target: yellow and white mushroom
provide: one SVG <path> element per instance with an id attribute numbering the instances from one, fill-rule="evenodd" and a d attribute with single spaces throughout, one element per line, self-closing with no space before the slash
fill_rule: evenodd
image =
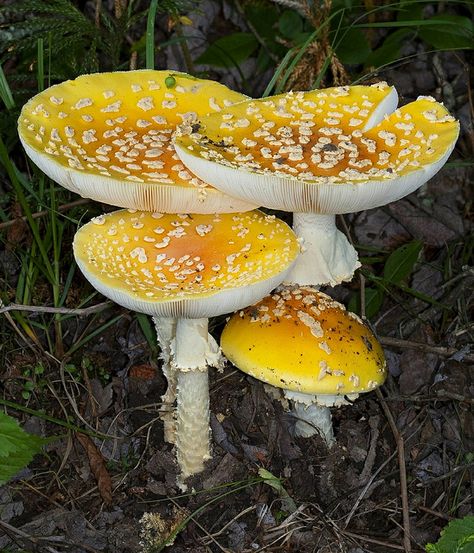
<path id="1" fill-rule="evenodd" d="M 171 140 L 178 126 L 191 130 L 201 116 L 218 111 L 248 98 L 214 81 L 199 79 L 180 72 L 140 70 L 136 71 L 101 73 L 86 75 L 52 86 L 30 99 L 23 107 L 18 124 L 19 135 L 28 155 L 47 175 L 66 188 L 86 197 L 115 206 L 153 211 L 197 213 L 232 212 L 253 209 L 256 205 L 230 197 L 205 183 L 187 170 L 177 156 Z"/>
<path id="2" fill-rule="evenodd" d="M 66 188 L 86 197 L 116 206 L 162 212 L 208 213 L 246 211 L 257 206 L 229 196 L 210 186 L 188 171 L 177 156 L 172 141 L 178 126 L 185 132 L 193 129 L 199 117 L 221 110 L 247 97 L 213 81 L 196 78 L 181 72 L 142 70 L 86 75 L 52 86 L 29 100 L 22 109 L 18 124 L 19 135 L 28 155 L 47 175 Z M 174 442 L 174 425 L 173 406 L 175 399 L 175 383 L 170 361 L 170 343 L 176 331 L 176 320 L 172 317 L 153 317 L 161 353 L 162 369 L 168 382 L 168 388 L 162 399 L 165 407 L 161 415 L 166 441 Z M 218 346 L 214 343 L 213 348 L 218 360 Z"/>
<path id="3" fill-rule="evenodd" d="M 386 378 L 386 365 L 382 348 L 373 334 L 358 316 L 346 310 L 343 305 L 311 287 L 299 286 L 282 286 L 273 293 L 255 304 L 234 314 L 224 328 L 221 338 L 221 347 L 227 358 L 242 371 L 272 386 L 283 389 L 286 397 L 294 403 L 293 412 L 296 418 L 295 435 L 308 437 L 319 431 L 330 446 L 334 440 L 329 407 L 347 403 L 346 397 L 353 400 L 361 393 L 368 392 L 381 385 Z"/>
<path id="4" fill-rule="evenodd" d="M 242 213 L 206 215 L 202 214 L 182 215 L 120 210 L 94 219 L 77 232 L 74 242 L 74 255 L 83 274 L 97 290 L 122 306 L 157 317 L 177 318 L 176 333 L 171 346 L 173 353 L 172 367 L 177 371 L 177 411 L 176 448 L 182 483 L 185 478 L 202 470 L 205 460 L 209 458 L 209 400 L 207 366 L 215 362 L 215 352 L 208 342 L 208 317 L 219 315 L 241 308 L 266 295 L 285 278 L 293 265 L 298 254 L 298 242 L 292 230 L 281 220 L 257 211 Z"/>
<path id="5" fill-rule="evenodd" d="M 354 86 L 285 94 L 256 100 L 248 100 L 201 119 L 190 134 L 176 139 L 176 151 L 187 167 L 197 175 L 226 193 L 271 208 L 294 212 L 294 230 L 303 240 L 303 253 L 291 276 L 292 281 L 302 284 L 334 284 L 350 279 L 358 265 L 356 252 L 335 226 L 335 214 L 351 212 L 376 207 L 398 199 L 415 190 L 437 172 L 447 160 L 458 136 L 459 126 L 442 105 L 431 98 L 423 97 L 397 110 L 397 91 L 383 83 L 371 86 Z"/>

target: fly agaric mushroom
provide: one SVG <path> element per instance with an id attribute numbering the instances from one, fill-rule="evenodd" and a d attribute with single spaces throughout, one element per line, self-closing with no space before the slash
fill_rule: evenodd
<path id="1" fill-rule="evenodd" d="M 100 292 L 122 306 L 157 317 L 177 318 L 175 339 L 171 345 L 174 354 L 172 363 L 177 372 L 177 413 L 176 446 L 182 481 L 187 477 L 202 470 L 205 460 L 209 458 L 209 423 L 208 358 L 214 354 L 208 343 L 208 317 L 224 314 L 247 305 L 266 295 L 285 278 L 297 257 L 299 248 L 295 235 L 284 222 L 257 211 L 237 214 L 197 215 L 162 214 L 121 210 L 94 219 L 79 230 L 74 238 L 74 254 L 79 267 L 91 284 Z"/>
<path id="2" fill-rule="evenodd" d="M 233 212 L 254 209 L 255 205 L 231 197 L 211 187 L 187 171 L 178 158 L 171 140 L 178 124 L 185 130 L 191 129 L 200 117 L 248 98 L 216 82 L 200 79 L 179 72 L 140 70 L 139 71 L 87 74 L 51 87 L 32 98 L 23 108 L 19 120 L 19 134 L 28 156 L 51 178 L 68 189 L 95 200 L 122 207 L 164 212 L 193 213 Z M 160 415 L 164 425 L 164 439 L 174 443 L 174 420 L 175 382 L 170 363 L 170 344 L 176 328 L 176 322 L 173 318 L 153 317 L 161 352 L 162 369 L 168 382 L 166 393 L 162 396 L 163 408 Z M 214 343 L 215 362 L 218 362 L 218 346 Z"/>
<path id="3" fill-rule="evenodd" d="M 177 156 L 171 140 L 178 124 L 192 130 L 198 118 L 248 98 L 214 81 L 199 79 L 180 72 L 145 70 L 102 73 L 86 75 L 52 86 L 30 99 L 23 107 L 18 124 L 19 136 L 28 155 L 48 176 L 66 188 L 88 198 L 112 205 L 149 211 L 199 213 L 246 211 L 256 207 L 218 191 L 188 172 Z"/>
<path id="4" fill-rule="evenodd" d="M 354 86 L 285 94 L 256 100 L 249 100 L 202 119 L 193 134 L 176 138 L 176 150 L 183 162 L 193 173 L 225 192 L 266 207 L 294 212 L 293 230 L 303 239 L 303 251 L 290 278 L 300 284 L 336 284 L 350 279 L 358 266 L 357 253 L 335 226 L 335 215 L 377 207 L 398 199 L 412 192 L 434 175 L 448 159 L 458 135 L 459 125 L 443 106 L 432 98 L 423 97 L 390 113 L 396 107 L 397 97 L 395 90 L 383 83 L 371 86 Z"/>
<path id="5" fill-rule="evenodd" d="M 294 403 L 293 413 L 297 419 L 295 430 L 296 435 L 307 437 L 319 432 L 330 446 L 334 439 L 329 407 L 345 404 L 354 399 L 361 393 L 370 391 L 382 384 L 386 376 L 386 365 L 382 348 L 373 334 L 358 316 L 345 310 L 344 306 L 312 287 L 298 286 L 282 286 L 273 293 L 255 304 L 234 314 L 230 319 L 222 332 L 221 347 L 226 357 L 240 370 L 270 385 L 284 389 L 284 395 Z"/>

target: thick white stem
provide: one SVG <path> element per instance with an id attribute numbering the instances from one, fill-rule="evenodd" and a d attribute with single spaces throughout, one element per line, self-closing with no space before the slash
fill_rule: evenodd
<path id="1" fill-rule="evenodd" d="M 324 439 L 330 448 L 335 442 L 334 436 L 330 408 L 314 404 L 308 405 L 298 402 L 293 402 L 293 407 L 291 411 L 296 420 L 294 431 L 296 436 L 305 437 L 309 437 L 319 433 Z"/>
<path id="2" fill-rule="evenodd" d="M 215 357 L 215 352 L 208 342 L 208 319 L 179 319 L 176 328 L 176 336 L 172 348 L 173 360 L 172 365 L 177 371 L 176 447 L 177 451 L 177 459 L 181 474 L 179 482 L 182 487 L 186 478 L 203 470 L 205 461 L 210 458 L 209 394 L 208 379 L 208 370 L 209 357 Z"/>
<path id="3" fill-rule="evenodd" d="M 286 281 L 306 285 L 318 285 L 327 284 L 334 285 L 351 280 L 355 270 L 360 266 L 357 253 L 343 233 L 338 230 L 335 223 L 335 215 L 327 215 L 307 213 L 293 213 L 293 230 L 301 240 L 302 252 Z"/>
<path id="4" fill-rule="evenodd" d="M 176 393 L 176 372 L 171 366 L 171 343 L 175 336 L 176 331 L 177 319 L 173 318 L 157 317 L 153 317 L 156 330 L 158 343 L 161 351 L 160 356 L 162 363 L 162 370 L 167 382 L 167 388 L 165 394 L 161 395 L 162 407 L 160 413 L 160 418 L 163 422 L 164 438 L 165 442 L 171 443 L 175 443 L 176 425 L 175 411 Z"/>

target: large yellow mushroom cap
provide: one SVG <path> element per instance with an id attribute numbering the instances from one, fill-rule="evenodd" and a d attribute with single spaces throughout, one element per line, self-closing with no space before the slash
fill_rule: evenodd
<path id="1" fill-rule="evenodd" d="M 183 162 L 197 175 L 229 194 L 276 209 L 332 214 L 354 211 L 383 205 L 410 193 L 438 171 L 452 151 L 459 132 L 459 123 L 433 98 L 423 97 L 397 110 L 394 89 L 382 83 L 374 86 L 356 86 L 292 93 L 243 102 L 202 119 L 196 132 L 176 139 L 176 149 Z"/>
<path id="2" fill-rule="evenodd" d="M 326 395 L 345 395 L 370 391 L 382 384 L 386 376 L 386 365 L 382 348 L 373 334 L 356 315 L 345 310 L 344 306 L 311 287 L 290 286 L 279 289 L 256 304 L 234 314 L 224 328 L 221 338 L 221 347 L 227 358 L 239 369 L 262 381 L 277 387 L 306 394 Z"/>
<path id="3" fill-rule="evenodd" d="M 184 73 L 168 71 L 141 70 L 137 71 L 102 73 L 84 75 L 51 87 L 32 98 L 23 108 L 18 123 L 20 137 L 28 154 L 43 171 L 63 186 L 84 196 L 106 203 L 123 207 L 151 210 L 209 213 L 223 211 L 244 211 L 254 206 L 232 199 L 208 185 L 187 170 L 177 156 L 171 141 L 178 125 L 191 129 L 200 117 L 223 109 L 247 97 L 213 81 L 195 78 Z"/>
<path id="4" fill-rule="evenodd" d="M 80 269 L 97 290 L 125 307 L 157 316 L 195 318 L 208 317 L 229 312 L 249 304 L 264 296 L 282 281 L 292 266 L 299 252 L 298 242 L 292 230 L 282 221 L 259 211 L 231 214 L 201 215 L 179 215 L 120 210 L 93 219 L 76 233 L 74 244 L 74 254 Z"/>

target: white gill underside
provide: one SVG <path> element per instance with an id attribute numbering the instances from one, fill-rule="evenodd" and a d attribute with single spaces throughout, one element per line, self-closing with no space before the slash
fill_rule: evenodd
<path id="1" fill-rule="evenodd" d="M 255 209 L 256 205 L 232 197 L 209 186 L 205 188 L 148 182 L 135 182 L 66 167 L 22 141 L 27 154 L 42 171 L 57 183 L 83 197 L 115 206 L 134 209 L 167 213 L 192 213 L 205 214 L 243 212 Z"/>
<path id="2" fill-rule="evenodd" d="M 294 178 L 277 176 L 271 173 L 266 174 L 251 172 L 245 169 L 239 169 L 206 160 L 176 144 L 177 153 L 185 165 L 200 178 L 224 192 L 249 202 L 269 208 L 303 213 L 338 214 L 354 212 L 381 206 L 397 200 L 412 192 L 436 174 L 446 161 L 454 147 L 454 142 L 439 160 L 431 164 L 401 176 L 382 180 L 355 181 L 338 183 L 314 183 L 307 181 L 299 181 Z"/>
<path id="3" fill-rule="evenodd" d="M 241 309 L 261 299 L 277 286 L 285 280 L 294 263 L 290 264 L 286 269 L 277 274 L 250 285 L 233 288 L 222 289 L 209 296 L 193 298 L 191 294 L 186 295 L 180 299 L 165 301 L 151 301 L 142 298 L 130 291 L 114 288 L 115 283 L 108 283 L 106 277 L 99 277 L 89 270 L 89 265 L 76 255 L 76 261 L 81 271 L 94 288 L 108 298 L 127 309 L 140 312 L 156 317 L 179 318 L 183 317 L 190 318 L 206 318 L 220 315 Z"/>

